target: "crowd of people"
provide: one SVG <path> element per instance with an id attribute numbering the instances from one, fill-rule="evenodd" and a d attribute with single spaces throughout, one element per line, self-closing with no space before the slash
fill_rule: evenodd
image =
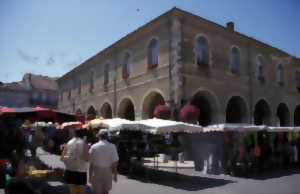
<path id="1" fill-rule="evenodd" d="M 264 132 L 241 133 L 227 132 L 225 134 L 225 147 L 226 169 L 228 174 L 235 174 L 239 173 L 242 174 L 246 174 L 258 172 L 263 172 L 268 170 L 282 168 L 286 168 L 291 166 L 300 165 L 299 157 L 300 151 L 300 140 L 298 132 L 275 132 L 271 133 L 262 131 Z"/>
<path id="2" fill-rule="evenodd" d="M 4 139 L 0 143 L 6 142 L 6 145 L 1 147 L 0 152 L 2 160 L 0 160 L 2 180 L 1 185 L 2 189 L 6 184 L 6 193 L 16 193 L 17 185 L 23 184 L 25 179 L 19 179 L 28 175 L 28 165 L 39 158 L 36 157 L 36 148 L 41 147 L 54 154 L 61 154 L 61 160 L 65 163 L 64 180 L 68 185 L 70 194 L 84 194 L 86 184 L 90 183 L 91 187 L 95 194 L 107 194 L 112 186 L 112 180 L 117 181 L 117 169 L 119 157 L 116 146 L 108 141 L 108 129 L 97 130 L 89 131 L 79 126 L 63 130 L 56 124 L 49 123 L 39 124 L 32 124 L 27 121 L 23 122 L 17 122 L 15 120 L 5 120 L 5 122 L 0 122 L 1 133 L 0 137 Z M 27 183 L 25 185 L 30 186 Z"/>
<path id="3" fill-rule="evenodd" d="M 83 129 L 83 126 L 72 127 L 63 129 L 57 124 L 32 124 L 27 121 L 23 122 L 8 119 L 0 122 L 0 144 L 2 144 L 0 151 L 1 158 L 6 158 L 10 161 L 5 170 L 0 159 L 0 164 L 1 174 L 5 171 L 12 177 L 21 177 L 26 175 L 26 162 L 36 159 L 36 148 L 41 146 L 47 151 L 53 154 L 61 155 L 61 159 L 65 165 L 64 180 L 69 186 L 70 194 L 81 194 L 85 193 L 85 185 L 91 182 L 91 187 L 96 194 L 108 193 L 112 186 L 112 180 L 117 181 L 117 171 L 127 170 L 133 166 L 133 157 L 136 161 L 141 162 L 143 157 L 152 157 L 159 153 L 163 153 L 174 156 L 174 160 L 178 160 L 178 152 L 182 152 L 178 134 L 156 135 L 145 134 L 139 131 L 121 131 L 117 136 L 117 140 L 110 136 L 107 129 Z M 224 132 L 224 164 L 228 174 L 235 174 L 239 173 L 243 175 L 254 172 L 262 172 L 270 169 L 300 165 L 299 157 L 300 147 L 300 141 L 299 132 L 269 132 L 265 131 L 253 132 L 229 132 Z"/>

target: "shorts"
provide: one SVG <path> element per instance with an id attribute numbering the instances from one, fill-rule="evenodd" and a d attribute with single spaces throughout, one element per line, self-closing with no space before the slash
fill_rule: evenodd
<path id="1" fill-rule="evenodd" d="M 96 193 L 104 193 L 110 190 L 111 190 L 112 186 L 112 171 L 111 167 L 108 168 L 94 167 L 94 171 L 92 176 L 91 177 L 92 190 Z"/>
<path id="2" fill-rule="evenodd" d="M 87 173 L 85 172 L 81 172 L 75 171 L 65 170 L 64 176 L 64 180 L 67 184 L 82 185 L 86 185 L 87 183 Z"/>

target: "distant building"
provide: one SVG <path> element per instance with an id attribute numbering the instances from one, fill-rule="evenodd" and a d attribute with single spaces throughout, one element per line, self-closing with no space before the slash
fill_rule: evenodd
<path id="1" fill-rule="evenodd" d="M 0 106 L 15 107 L 34 107 L 38 106 L 52 108 L 57 108 L 58 98 L 58 87 L 55 79 L 45 76 L 38 75 L 27 73 L 20 82 L 4 83 L 0 83 Z"/>
<path id="2" fill-rule="evenodd" d="M 198 121 L 201 125 L 207 125 L 215 123 L 247 123 L 277 125 L 285 126 L 290 125 L 300 125 L 300 60 L 279 49 L 240 33 L 235 30 L 233 22 L 228 22 L 225 27 L 208 20 L 179 9 L 175 8 L 139 28 L 92 57 L 58 79 L 60 93 L 59 102 L 59 109 L 75 113 L 83 113 L 89 115 L 99 115 L 105 117 L 121 117 L 133 120 L 142 118 L 144 119 L 153 117 L 153 111 L 157 105 L 165 103 L 170 104 L 174 116 L 187 102 L 201 109 Z"/>
<path id="3" fill-rule="evenodd" d="M 29 107 L 30 95 L 30 90 L 21 82 L 13 82 L 11 83 L 1 83 L 0 86 L 0 106 L 13 107 Z"/>

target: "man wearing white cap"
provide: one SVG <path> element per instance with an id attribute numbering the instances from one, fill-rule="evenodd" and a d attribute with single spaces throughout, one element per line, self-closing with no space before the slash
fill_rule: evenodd
<path id="1" fill-rule="evenodd" d="M 117 150 L 114 144 L 107 142 L 108 134 L 108 129 L 101 129 L 97 134 L 99 141 L 91 147 L 89 151 L 90 155 L 89 178 L 89 180 L 92 186 L 92 190 L 93 190 L 95 194 L 108 194 L 112 187 L 112 178 L 117 183 L 117 167 L 119 158 L 118 155 Z"/>

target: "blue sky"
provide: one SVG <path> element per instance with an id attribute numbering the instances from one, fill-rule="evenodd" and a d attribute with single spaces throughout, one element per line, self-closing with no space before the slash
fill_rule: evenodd
<path id="1" fill-rule="evenodd" d="M 51 76 L 61 76 L 82 62 L 142 25 L 167 11 L 175 6 L 215 22 L 222 25 L 229 21 L 234 21 L 237 31 L 281 49 L 300 59 L 300 0 L 294 0 L 178 0 L 73 0 L 0 0 L 0 82 L 20 81 L 24 73 L 29 72 Z"/>

